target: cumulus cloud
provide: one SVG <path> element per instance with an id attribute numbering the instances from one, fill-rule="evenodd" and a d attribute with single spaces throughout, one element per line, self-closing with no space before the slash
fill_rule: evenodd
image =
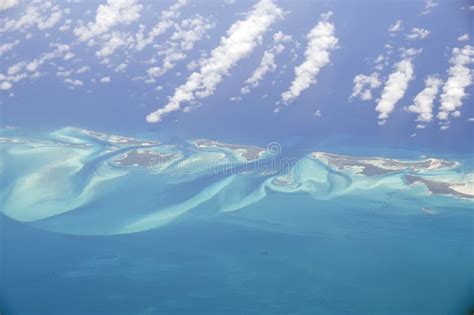
<path id="1" fill-rule="evenodd" d="M 163 61 L 160 67 L 155 66 L 147 70 L 148 74 L 153 77 L 157 77 L 162 75 L 174 68 L 177 62 L 186 58 L 187 56 L 187 52 L 193 49 L 195 42 L 199 41 L 207 32 L 207 31 L 215 26 L 215 24 L 209 20 L 199 15 L 195 16 L 195 17 L 183 20 L 180 24 L 176 23 L 175 26 L 176 30 L 172 35 L 170 39 L 158 53 L 158 55 L 164 55 Z"/>
<path id="2" fill-rule="evenodd" d="M 458 41 L 467 41 L 469 40 L 469 36 L 466 32 L 465 34 L 459 37 L 458 36 Z"/>
<path id="3" fill-rule="evenodd" d="M 8 81 L 3 81 L 5 82 L 1 82 L 0 85 L 0 90 L 9 90 L 12 86 L 12 84 Z"/>
<path id="4" fill-rule="evenodd" d="M 15 40 L 15 41 L 8 43 L 7 43 L 0 45 L 0 56 L 2 56 L 7 52 L 11 51 L 14 47 L 18 45 L 20 42 L 19 40 Z"/>
<path id="5" fill-rule="evenodd" d="M 45 30 L 51 28 L 57 24 L 62 18 L 63 13 L 60 9 L 59 5 L 54 5 L 50 2 L 47 1 L 43 2 L 34 2 L 27 6 L 24 12 L 18 18 L 7 18 L 3 20 L 3 24 L 0 28 L 0 33 L 19 31 L 23 32 L 33 27 L 36 27 L 40 30 Z"/>
<path id="6" fill-rule="evenodd" d="M 400 53 L 403 59 L 404 58 L 409 58 L 414 57 L 417 55 L 422 53 L 423 49 L 421 48 L 416 49 L 412 48 L 405 48 L 403 47 L 399 49 Z"/>
<path id="7" fill-rule="evenodd" d="M 111 32 L 113 33 L 107 36 L 107 40 L 103 42 L 102 46 L 96 53 L 96 55 L 100 58 L 104 58 L 108 57 L 114 53 L 117 49 L 124 46 L 132 40 L 133 39 L 129 36 L 120 32 Z"/>
<path id="8" fill-rule="evenodd" d="M 0 11 L 3 11 L 16 6 L 19 4 L 19 0 L 1 0 L 0 3 Z"/>
<path id="9" fill-rule="evenodd" d="M 308 44 L 305 54 L 306 59 L 303 63 L 295 68 L 295 78 L 292 82 L 290 88 L 281 94 L 282 103 L 287 104 L 293 101 L 306 89 L 316 82 L 316 77 L 322 68 L 330 62 L 330 53 L 337 47 L 338 39 L 334 36 L 335 28 L 333 23 L 329 22 L 329 18 L 333 13 L 329 12 L 321 15 L 322 19 L 310 32 L 307 36 Z"/>
<path id="10" fill-rule="evenodd" d="M 142 5 L 138 4 L 136 0 L 108 0 L 107 4 L 103 4 L 98 7 L 95 18 L 95 21 L 87 23 L 86 25 L 82 25 L 74 29 L 74 34 L 82 41 L 88 41 L 107 32 L 114 27 L 121 24 L 127 25 L 136 20 L 140 17 L 140 12 L 142 8 Z"/>
<path id="11" fill-rule="evenodd" d="M 102 77 L 100 80 L 100 82 L 105 84 L 106 83 L 110 83 L 111 79 L 111 78 L 107 76 L 108 77 Z"/>
<path id="12" fill-rule="evenodd" d="M 438 2 L 437 4 L 434 0 L 426 0 L 425 3 L 425 5 L 423 11 L 420 13 L 424 15 L 431 13 L 432 9 L 437 6 L 438 6 Z"/>
<path id="13" fill-rule="evenodd" d="M 174 25 L 174 20 L 178 18 L 180 14 L 179 10 L 187 4 L 187 0 L 179 0 L 169 8 L 160 13 L 160 20 L 145 36 L 143 27 L 140 31 L 136 36 L 135 42 L 136 40 L 135 48 L 140 51 L 146 47 L 154 42 L 155 38 L 163 34 L 170 28 Z"/>
<path id="14" fill-rule="evenodd" d="M 277 68 L 275 61 L 275 57 L 282 52 L 285 48 L 284 43 L 291 40 L 291 36 L 283 34 L 280 30 L 279 32 L 275 33 L 273 37 L 273 46 L 269 49 L 264 52 L 263 56 L 259 65 L 254 71 L 250 77 L 245 81 L 246 85 L 241 89 L 241 94 L 246 94 L 250 92 L 251 87 L 257 87 L 266 74 L 273 71 Z"/>
<path id="15" fill-rule="evenodd" d="M 372 99 L 372 95 L 371 91 L 376 88 L 378 88 L 381 84 L 378 73 L 375 72 L 368 76 L 361 74 L 355 76 L 353 82 L 354 84 L 353 91 L 349 99 L 350 100 L 357 97 L 361 100 L 366 101 Z"/>
<path id="16" fill-rule="evenodd" d="M 279 18 L 283 16 L 283 11 L 270 0 L 260 0 L 247 15 L 245 19 L 235 22 L 227 32 L 227 36 L 222 38 L 218 47 L 212 50 L 209 57 L 200 62 L 200 68 L 198 72 L 193 72 L 184 84 L 175 89 L 174 95 L 169 98 L 169 102 L 162 108 L 152 113 L 147 116 L 147 121 L 152 123 L 160 121 L 168 113 L 180 110 L 182 102 L 192 102 L 199 98 L 204 98 L 213 94 L 218 84 L 222 81 L 224 76 L 228 74 L 229 70 L 236 65 L 238 61 L 250 54 L 258 44 L 260 39 L 270 26 Z"/>
<path id="17" fill-rule="evenodd" d="M 421 92 L 417 94 L 413 101 L 413 104 L 407 107 L 407 111 L 418 114 L 416 121 L 423 123 L 428 123 L 432 121 L 433 115 L 433 102 L 437 95 L 438 95 L 439 89 L 443 82 L 441 79 L 436 76 L 432 75 L 425 78 L 425 88 Z M 423 125 L 419 125 L 418 128 L 421 129 Z"/>
<path id="18" fill-rule="evenodd" d="M 37 78 L 40 74 L 38 71 L 43 64 L 56 58 L 65 58 L 69 52 L 70 46 L 66 44 L 57 43 L 53 43 L 48 46 L 54 50 L 42 54 L 42 55 L 30 61 L 21 61 L 14 64 L 7 68 L 7 75 L 0 76 L 0 85 L 7 81 L 10 88 L 12 83 L 15 83 L 28 78 Z"/>
<path id="19" fill-rule="evenodd" d="M 406 35 L 406 38 L 411 40 L 422 39 L 426 38 L 431 32 L 429 30 L 421 28 L 412 28 L 411 33 Z"/>
<path id="20" fill-rule="evenodd" d="M 76 79 L 66 78 L 64 81 L 65 83 L 69 85 L 73 88 L 74 87 L 78 87 L 83 85 L 83 81 Z"/>
<path id="21" fill-rule="evenodd" d="M 409 82 L 413 79 L 414 71 L 411 59 L 407 58 L 398 62 L 394 67 L 394 72 L 391 73 L 386 81 L 380 98 L 375 109 L 378 113 L 379 124 L 384 124 L 386 120 L 394 109 L 396 104 L 404 95 L 408 87 Z"/>
<path id="22" fill-rule="evenodd" d="M 465 89 L 472 84 L 472 72 L 468 66 L 473 62 L 474 54 L 474 47 L 467 45 L 462 48 L 454 48 L 452 51 L 452 56 L 450 60 L 451 65 L 447 72 L 449 76 L 443 86 L 443 91 L 440 97 L 440 106 L 437 118 L 445 125 L 449 124 L 449 116 L 459 117 L 463 99 L 468 96 Z"/>
<path id="23" fill-rule="evenodd" d="M 397 20 L 395 23 L 389 26 L 388 31 L 393 34 L 394 33 L 396 33 L 402 30 L 403 28 L 402 24 L 402 20 Z"/>

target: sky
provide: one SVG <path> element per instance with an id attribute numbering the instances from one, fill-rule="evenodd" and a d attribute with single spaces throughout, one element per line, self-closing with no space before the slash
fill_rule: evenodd
<path id="1" fill-rule="evenodd" d="M 243 1 L 235 0 L 209 1 L 176 0 L 172 1 L 111 0 L 97 1 L 44 1 L 0 0 L 0 111 L 2 124 L 49 130 L 71 125 L 105 131 L 154 134 L 158 137 L 201 138 L 256 144 L 277 140 L 288 143 L 302 143 L 311 147 L 334 143 L 350 145 L 396 147 L 445 152 L 472 152 L 474 113 L 472 107 L 474 46 L 472 40 L 474 5 L 468 1 L 415 0 L 403 1 L 330 0 L 326 1 L 280 0 Z"/>

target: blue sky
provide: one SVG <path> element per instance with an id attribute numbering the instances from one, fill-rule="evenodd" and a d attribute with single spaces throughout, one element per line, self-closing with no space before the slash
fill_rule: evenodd
<path id="1" fill-rule="evenodd" d="M 468 1 L 259 1 L 149 1 L 127 0 L 91 1 L 32 1 L 2 0 L 0 4 L 1 59 L 0 76 L 2 123 L 6 125 L 51 129 L 69 125 L 124 132 L 149 132 L 163 135 L 189 138 L 206 137 L 259 144 L 278 139 L 306 142 L 313 146 L 330 139 L 340 139 L 355 144 L 442 150 L 471 152 L 474 121 L 472 106 L 472 61 L 474 57 L 471 29 L 474 6 Z"/>

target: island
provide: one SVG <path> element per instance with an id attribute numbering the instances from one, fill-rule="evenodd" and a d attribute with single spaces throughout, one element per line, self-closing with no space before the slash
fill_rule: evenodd
<path id="1" fill-rule="evenodd" d="M 418 183 L 424 184 L 427 188 L 430 193 L 434 195 L 449 195 L 457 197 L 470 198 L 474 198 L 474 185 L 471 183 L 451 183 L 433 180 L 424 178 L 419 176 L 409 175 L 404 175 L 404 180 L 407 185 L 412 185 Z"/>
<path id="2" fill-rule="evenodd" d="M 313 152 L 312 157 L 321 161 L 340 171 L 350 169 L 354 170 L 356 174 L 371 176 L 383 175 L 396 172 L 405 171 L 412 171 L 416 172 L 429 171 L 445 168 L 451 168 L 457 166 L 456 162 L 432 158 L 428 158 L 417 161 L 406 161 L 394 159 L 377 157 L 362 157 L 341 155 L 323 152 Z"/>
<path id="3" fill-rule="evenodd" d="M 101 141 L 107 142 L 113 145 L 122 146 L 154 146 L 160 143 L 156 141 L 147 141 L 134 138 L 105 133 L 74 127 L 73 126 L 73 131 Z"/>
<path id="4" fill-rule="evenodd" d="M 202 149 L 211 148 L 215 147 L 229 150 L 246 161 L 252 161 L 257 160 L 263 157 L 263 154 L 268 150 L 258 147 L 254 146 L 238 145 L 222 143 L 215 141 L 203 139 L 193 140 L 192 142 L 197 148 Z"/>
<path id="5" fill-rule="evenodd" d="M 135 166 L 144 167 L 159 166 L 181 157 L 181 154 L 177 152 L 167 153 L 169 152 L 160 152 L 154 151 L 150 149 L 135 149 L 121 155 L 116 159 L 112 161 L 112 165 L 126 167 Z"/>

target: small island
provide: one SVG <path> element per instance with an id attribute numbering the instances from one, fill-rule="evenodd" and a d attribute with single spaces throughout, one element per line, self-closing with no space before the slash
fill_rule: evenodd
<path id="1" fill-rule="evenodd" d="M 72 130 L 79 133 L 101 141 L 107 142 L 113 145 L 122 146 L 154 146 L 160 144 L 155 141 L 146 141 L 134 138 L 105 133 L 94 131 L 84 129 L 76 127 Z"/>
<path id="2" fill-rule="evenodd" d="M 135 149 L 123 154 L 113 161 L 113 164 L 117 166 L 127 167 L 134 166 L 142 167 L 159 166 L 181 157 L 181 153 L 156 152 L 152 150 L 148 149 Z"/>
<path id="3" fill-rule="evenodd" d="M 338 170 L 353 169 L 359 174 L 367 176 L 372 176 L 383 175 L 396 172 L 405 171 L 412 171 L 417 172 L 430 171 L 445 168 L 451 168 L 456 166 L 456 162 L 432 158 L 425 159 L 418 161 L 404 161 L 395 159 L 376 157 L 361 157 L 341 155 L 323 152 L 312 152 L 312 157 L 324 162 Z"/>
<path id="4" fill-rule="evenodd" d="M 470 183 L 450 183 L 428 179 L 419 176 L 409 175 L 404 175 L 404 180 L 407 185 L 412 185 L 418 183 L 424 184 L 427 188 L 430 193 L 434 195 L 449 195 L 457 197 L 468 198 L 474 198 L 474 186 Z"/>
<path id="5" fill-rule="evenodd" d="M 233 153 L 247 161 L 253 161 L 262 158 L 263 153 L 266 152 L 266 149 L 254 146 L 237 145 L 231 144 L 222 143 L 215 141 L 203 139 L 199 139 L 192 142 L 197 148 L 202 149 L 210 148 L 214 147 L 226 149 L 232 151 Z"/>

